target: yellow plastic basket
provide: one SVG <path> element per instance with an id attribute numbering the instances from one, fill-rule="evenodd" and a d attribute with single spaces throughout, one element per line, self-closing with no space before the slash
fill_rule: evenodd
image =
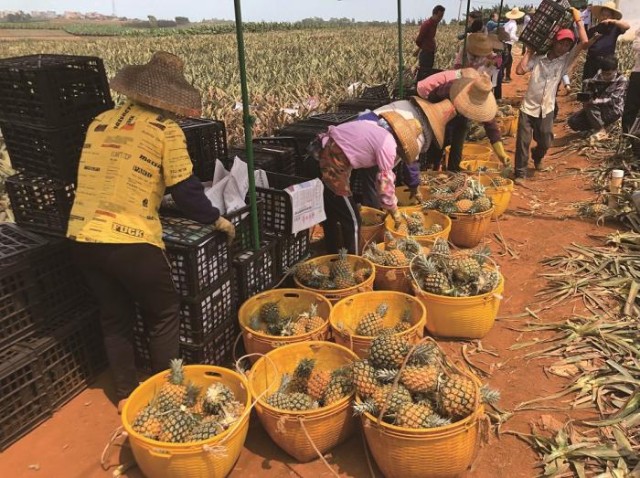
<path id="1" fill-rule="evenodd" d="M 451 222 L 451 231 L 449 235 L 449 239 L 455 246 L 469 248 L 477 246 L 485 235 L 489 227 L 493 213 L 494 207 L 485 212 L 473 214 L 457 213 L 450 214 Z"/>
<path id="2" fill-rule="evenodd" d="M 426 318 L 426 310 L 422 303 L 414 297 L 405 293 L 390 291 L 374 291 L 355 295 L 344 299 L 335 304 L 330 315 L 330 321 L 334 339 L 337 343 L 351 349 L 361 358 L 368 358 L 368 351 L 374 337 L 355 335 L 355 330 L 359 322 L 365 314 L 376 311 L 377 307 L 382 303 L 388 304 L 388 310 L 383 320 L 386 327 L 396 324 L 407 309 L 411 312 L 410 320 L 413 325 L 407 330 L 397 335 L 406 337 L 410 342 L 416 342 L 423 337 Z"/>
<path id="3" fill-rule="evenodd" d="M 419 206 L 418 201 L 414 198 L 410 200 L 410 191 L 409 187 L 405 186 L 399 186 L 395 188 L 395 192 L 398 202 L 398 208 L 403 208 Z"/>
<path id="4" fill-rule="evenodd" d="M 287 411 L 274 408 L 266 403 L 266 398 L 277 390 L 283 373 L 292 373 L 300 360 L 304 358 L 316 359 L 315 367 L 326 370 L 333 370 L 350 363 L 359 358 L 350 350 L 334 343 L 310 341 L 312 342 L 291 344 L 270 351 L 256 362 L 249 373 L 249 387 L 254 398 L 260 397 L 255 407 L 256 412 L 261 423 L 274 442 L 287 453 L 301 462 L 308 462 L 318 457 L 313 445 L 323 454 L 348 438 L 353 433 L 355 422 L 351 408 L 353 395 L 344 398 L 326 407 L 304 411 Z"/>
<path id="5" fill-rule="evenodd" d="M 264 354 L 277 347 L 291 343 L 302 342 L 312 340 L 320 341 L 329 339 L 329 317 L 331 310 L 331 303 L 322 295 L 311 291 L 299 289 L 275 289 L 261 293 L 250 298 L 243 303 L 238 312 L 239 324 L 241 329 L 245 351 L 249 354 Z M 317 305 L 318 315 L 327 321 L 324 325 L 308 333 L 292 336 L 273 336 L 260 331 L 253 330 L 249 326 L 252 317 L 258 314 L 262 305 L 269 302 L 276 302 L 283 314 L 296 316 L 309 310 L 312 304 Z M 249 357 L 255 362 L 256 357 Z"/>
<path id="6" fill-rule="evenodd" d="M 441 237 L 445 239 L 448 239 L 451 229 L 451 219 L 446 215 L 434 210 L 425 211 L 427 212 L 422 211 L 423 217 L 423 223 L 426 228 L 428 228 L 434 224 L 440 224 L 443 228 L 443 230 L 435 234 L 420 236 L 411 236 L 422 245 L 429 246 L 434 242 L 436 238 Z M 389 216 L 385 219 L 385 229 L 390 232 L 392 236 L 399 239 L 407 237 L 407 235 L 400 230 L 396 230 L 393 217 Z"/>
<path id="7" fill-rule="evenodd" d="M 508 208 L 514 187 L 513 181 L 506 179 L 508 183 L 503 186 L 492 186 L 491 177 L 496 175 L 481 175 L 478 179 L 482 185 L 486 188 L 485 192 L 492 200 L 494 207 L 494 211 L 492 215 L 492 219 L 496 219 L 502 215 Z"/>
<path id="8" fill-rule="evenodd" d="M 462 153 L 461 169 L 466 169 L 462 167 L 462 162 L 479 160 L 482 161 L 490 161 L 493 153 L 491 147 L 483 144 L 471 143 L 464 143 Z M 448 165 L 450 150 L 450 145 L 445 148 L 445 164 Z"/>
<path id="9" fill-rule="evenodd" d="M 426 309 L 428 318 L 426 327 L 430 334 L 436 337 L 446 337 L 476 339 L 484 337 L 492 328 L 501 302 L 504 288 L 504 278 L 502 274 L 499 284 L 493 291 L 481 295 L 468 297 L 453 297 L 437 295 L 421 290 L 414 283 L 414 292 L 417 298 L 422 302 Z"/>
<path id="10" fill-rule="evenodd" d="M 297 287 L 320 294 L 329 300 L 332 304 L 343 298 L 361 292 L 372 291 L 375 278 L 375 267 L 373 263 L 363 257 L 352 255 L 347 255 L 348 261 L 355 267 L 367 267 L 372 271 L 367 279 L 361 283 L 349 288 L 343 289 L 329 290 L 315 289 L 307 286 L 302 283 L 294 276 L 294 281 Z M 316 266 L 329 265 L 340 257 L 336 254 L 317 257 L 307 261 Z"/>
<path id="11" fill-rule="evenodd" d="M 364 206 L 360 207 L 360 214 L 364 224 L 365 218 L 372 222 L 379 220 L 379 222 L 374 225 L 361 225 L 360 230 L 360 247 L 361 249 L 367 244 L 371 242 L 377 243 L 383 240 L 385 212 L 377 209 Z"/>
<path id="12" fill-rule="evenodd" d="M 481 168 L 486 170 L 498 172 L 502 170 L 504 166 L 503 166 L 501 162 L 497 160 L 464 160 L 460 162 L 460 166 L 461 170 L 467 173 L 475 173 Z"/>
<path id="13" fill-rule="evenodd" d="M 513 116 L 496 117 L 496 121 L 499 128 L 502 136 L 514 136 L 517 131 L 517 116 L 513 115 Z"/>
<path id="14" fill-rule="evenodd" d="M 165 371 L 152 376 L 139 386 L 130 396 L 125 405 L 121 416 L 124 429 L 128 433 L 131 448 L 138 465 L 145 476 L 156 478 L 200 478 L 209 477 L 222 478 L 228 476 L 243 448 L 249 425 L 249 413 L 245 414 L 236 424 L 221 434 L 204 441 L 185 443 L 165 443 L 147 438 L 134 431 L 131 426 L 138 412 L 148 404 L 164 383 L 169 372 Z M 245 404 L 247 410 L 251 402 L 247 380 L 236 372 L 221 367 L 206 365 L 190 365 L 184 367 L 185 380 L 205 388 L 214 383 L 221 382 L 231 388 L 238 401 Z"/>
<path id="15" fill-rule="evenodd" d="M 386 266 L 374 263 L 376 270 L 374 285 L 375 290 L 387 290 L 408 293 L 412 292 L 409 268 L 409 263 L 405 266 Z M 380 250 L 384 251 L 386 247 L 385 243 L 380 243 L 375 246 Z M 423 246 L 422 248 L 424 254 L 428 254 L 431 248 L 430 246 Z"/>

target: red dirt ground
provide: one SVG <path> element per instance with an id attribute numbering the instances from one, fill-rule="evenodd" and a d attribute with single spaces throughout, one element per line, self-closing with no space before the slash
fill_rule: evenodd
<path id="1" fill-rule="evenodd" d="M 587 165 L 585 158 L 559 155 L 557 159 L 549 158 L 545 164 L 554 168 L 551 172 L 537 173 L 529 188 L 516 187 L 510 208 L 500 221 L 491 225 L 490 245 L 506 279 L 504 298 L 495 327 L 482 341 L 483 348 L 496 354 L 481 353 L 472 355 L 471 359 L 476 365 L 492 372 L 486 380 L 491 386 L 500 390 L 502 395 L 500 406 L 503 410 L 511 410 L 521 402 L 558 392 L 565 383 L 564 379 L 547 373 L 544 361 L 528 361 L 522 358 L 530 349 L 510 351 L 509 347 L 515 343 L 533 340 L 535 336 L 514 330 L 533 318 L 520 315 L 526 307 L 538 310 L 535 295 L 545 283 L 537 276 L 543 269 L 539 261 L 546 256 L 559 254 L 569 243 L 596 244 L 589 234 L 605 235 L 614 229 L 577 219 L 560 219 L 572 202 L 593 198 L 589 181 L 579 170 Z M 0 465 L 4 475 L 14 478 L 31 477 L 103 478 L 111 475 L 115 465 L 131 460 L 127 448 L 115 448 L 108 462 L 113 466 L 107 472 L 100 467 L 101 453 L 112 432 L 120 423 L 115 407 L 109 400 L 110 388 L 109 374 L 105 372 L 98 382 L 67 404 L 50 419 L 1 454 Z M 245 448 L 230 477 L 316 477 L 333 475 L 319 460 L 308 464 L 297 464 L 269 440 L 254 414 Z M 511 435 L 502 434 L 500 438 L 492 436 L 489 443 L 481 447 L 471 468 L 464 476 L 482 478 L 523 478 L 539 475 L 538 457 L 528 446 Z M 357 434 L 326 456 L 334 471 L 344 477 L 370 477 L 361 437 Z M 502 430 L 530 431 L 530 423 L 539 422 L 542 414 L 549 414 L 563 424 L 570 417 L 568 413 L 538 412 L 517 413 L 502 426 Z M 537 313 L 543 321 L 554 321 L 570 316 L 573 304 Z M 558 142 L 566 135 L 565 118 L 575 106 L 561 96 L 561 122 L 555 125 Z M 507 97 L 521 97 L 526 87 L 526 78 L 517 78 L 505 88 Z M 538 211 L 558 212 L 552 217 L 527 217 L 513 211 L 526 212 L 536 207 Z M 517 257 L 502 253 L 502 248 L 494 235 L 500 232 Z M 463 342 L 444 342 L 444 349 L 459 357 Z M 125 476 L 132 478 L 141 476 L 139 470 L 133 468 Z M 507 150 L 513 153 L 514 139 L 509 137 L 506 141 Z"/>

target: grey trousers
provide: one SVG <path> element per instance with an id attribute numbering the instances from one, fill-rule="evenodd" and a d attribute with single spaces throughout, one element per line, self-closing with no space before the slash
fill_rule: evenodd
<path id="1" fill-rule="evenodd" d="M 577 131 L 599 130 L 616 121 L 621 116 L 609 109 L 605 109 L 604 111 L 596 106 L 590 106 L 585 108 L 584 108 L 570 116 L 567 123 L 572 130 Z"/>
<path id="2" fill-rule="evenodd" d="M 554 117 L 553 113 L 549 114 L 545 117 L 534 117 L 520 111 L 516 141 L 515 164 L 515 176 L 523 178 L 527 176 L 527 168 L 529 160 L 529 150 L 532 139 L 536 141 L 536 145 L 531 151 L 531 155 L 534 161 L 534 165 L 539 166 L 543 158 L 552 144 L 553 138 L 553 121 Z"/>

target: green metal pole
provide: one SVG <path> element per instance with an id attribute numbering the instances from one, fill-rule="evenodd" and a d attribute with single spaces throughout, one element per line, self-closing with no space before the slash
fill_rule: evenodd
<path id="1" fill-rule="evenodd" d="M 504 5 L 504 0 L 501 0 L 500 4 L 498 22 L 498 26 L 497 28 L 501 27 L 500 26 L 502 14 L 503 9 Z"/>
<path id="2" fill-rule="evenodd" d="M 467 24 L 469 16 L 470 10 L 470 6 L 471 0 L 468 0 L 467 5 L 465 20 L 464 27 L 464 41 L 463 45 L 462 64 L 463 67 L 466 67 L 468 62 L 467 53 Z"/>
<path id="3" fill-rule="evenodd" d="M 250 106 L 247 83 L 244 40 L 243 35 L 243 27 L 241 9 L 241 0 L 234 0 L 237 41 L 238 45 L 238 55 L 240 70 L 243 111 L 243 119 L 248 170 L 249 190 L 253 247 L 256 252 L 260 247 L 260 240 L 258 226 L 258 217 L 255 186 L 254 165 L 254 155 L 252 139 L 252 129 L 255 119 L 250 114 Z"/>
<path id="4" fill-rule="evenodd" d="M 398 57 L 399 61 L 398 80 L 399 81 L 398 88 L 398 94 L 400 99 L 404 99 L 404 77 L 403 48 L 402 25 L 402 19 L 401 6 L 402 0 L 397 0 L 398 22 Z"/>

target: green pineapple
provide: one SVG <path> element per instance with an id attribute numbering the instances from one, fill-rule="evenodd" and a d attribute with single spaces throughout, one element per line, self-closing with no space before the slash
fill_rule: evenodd
<path id="1" fill-rule="evenodd" d="M 435 240 L 431 249 L 430 255 L 432 254 L 439 257 L 448 257 L 451 253 L 449 244 L 447 240 L 441 237 L 435 238 Z"/>
<path id="2" fill-rule="evenodd" d="M 482 270 L 481 266 L 476 259 L 466 254 L 459 254 L 454 256 L 450 259 L 449 264 L 454 279 L 460 282 L 465 283 L 477 280 L 479 277 Z"/>
<path id="3" fill-rule="evenodd" d="M 426 229 L 424 225 L 424 215 L 420 212 L 414 212 L 409 215 L 403 212 L 403 216 L 407 224 L 408 231 L 409 235 L 419 236 L 426 235 Z"/>
<path id="4" fill-rule="evenodd" d="M 391 369 L 400 367 L 409 351 L 410 347 L 405 338 L 401 336 L 388 334 L 383 334 L 374 338 L 371 344 L 370 351 L 370 363 L 376 368 L 382 368 Z"/>
<path id="5" fill-rule="evenodd" d="M 312 262 L 306 261 L 307 262 L 298 263 L 294 268 L 294 273 L 296 278 L 301 282 L 307 286 L 312 281 L 314 272 L 316 272 L 317 268 Z"/>
<path id="6" fill-rule="evenodd" d="M 281 318 L 281 313 L 278 305 L 276 301 L 272 301 L 263 304 L 260 308 L 259 314 L 262 321 L 270 325 L 278 323 Z"/>
<path id="7" fill-rule="evenodd" d="M 236 398 L 232 390 L 226 385 L 220 382 L 216 382 L 208 387 L 205 393 L 204 399 L 202 404 L 203 412 L 209 415 L 219 414 L 223 406 Z"/>
<path id="8" fill-rule="evenodd" d="M 359 360 L 354 362 L 353 363 L 353 378 L 356 389 L 359 396 L 366 399 L 372 395 L 380 384 L 376 378 L 376 371 L 368 360 Z"/>
<path id="9" fill-rule="evenodd" d="M 173 409 L 179 408 L 183 403 L 186 396 L 186 387 L 184 384 L 184 378 L 183 359 L 172 359 L 170 362 L 170 372 L 167 380 L 161 387 L 157 397 L 157 408 L 162 412 Z"/>
<path id="10" fill-rule="evenodd" d="M 218 416 L 209 416 L 206 417 L 192 429 L 190 434 L 189 441 L 197 441 L 206 440 L 223 432 L 225 428 L 220 424 Z"/>
<path id="11" fill-rule="evenodd" d="M 483 196 L 474 200 L 474 202 L 470 212 L 478 213 L 485 212 L 491 209 L 492 205 L 491 199 L 487 196 Z"/>
<path id="12" fill-rule="evenodd" d="M 428 292 L 440 295 L 446 295 L 451 289 L 451 284 L 448 277 L 437 269 L 436 263 L 429 258 L 424 256 L 420 256 L 414 260 L 414 265 L 418 276 L 422 278 L 421 288 Z"/>
<path id="13" fill-rule="evenodd" d="M 185 442 L 189 439 L 191 432 L 198 422 L 195 415 L 185 409 L 179 408 L 168 411 L 162 415 L 162 431 L 159 436 L 159 440 L 164 442 L 175 443 Z"/>
<path id="14" fill-rule="evenodd" d="M 375 311 L 367 313 L 360 321 L 355 331 L 357 335 L 368 336 L 375 336 L 383 329 L 383 319 L 387 312 L 389 306 L 385 303 L 380 303 Z"/>
<path id="15" fill-rule="evenodd" d="M 378 388 L 371 397 L 375 405 L 377 411 L 383 410 L 386 404 L 385 415 L 392 415 L 403 405 L 412 402 L 412 398 L 410 393 L 403 385 L 399 384 L 395 387 L 392 385 L 384 385 Z"/>
<path id="16" fill-rule="evenodd" d="M 136 416 L 132 424 L 133 430 L 150 439 L 157 439 L 162 431 L 162 423 L 158 416 L 158 411 L 154 402 L 152 402 L 141 410 Z"/>
<path id="17" fill-rule="evenodd" d="M 287 409 L 294 411 L 302 411 L 314 409 L 318 408 L 318 402 L 313 400 L 308 394 L 304 393 L 292 393 L 288 395 L 288 405 Z"/>
<path id="18" fill-rule="evenodd" d="M 324 405 L 327 406 L 340 400 L 344 397 L 351 394 L 354 388 L 353 376 L 350 370 L 346 368 L 340 368 L 332 371 L 331 379 L 326 389 L 322 400 Z"/>

